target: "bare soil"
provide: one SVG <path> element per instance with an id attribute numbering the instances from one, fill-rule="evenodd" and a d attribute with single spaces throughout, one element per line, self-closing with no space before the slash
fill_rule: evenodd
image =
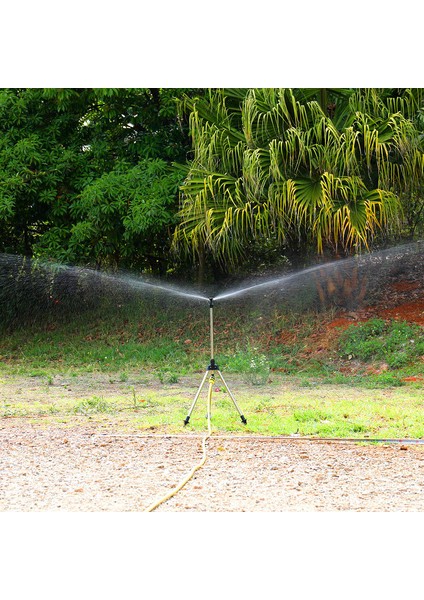
<path id="1" fill-rule="evenodd" d="M 424 511 L 424 445 L 387 444 L 379 445 L 338 442 L 332 443 L 291 439 L 218 436 L 207 440 L 207 461 L 181 491 L 157 508 L 158 512 L 172 511 L 205 512 L 348 511 Z M 162 498 L 183 480 L 202 457 L 201 436 L 189 435 L 116 435 L 99 425 L 45 428 L 10 421 L 1 423 L 0 436 L 1 450 L 0 459 L 0 511 L 112 511 L 116 512 L 143 511 L 154 502 Z"/>

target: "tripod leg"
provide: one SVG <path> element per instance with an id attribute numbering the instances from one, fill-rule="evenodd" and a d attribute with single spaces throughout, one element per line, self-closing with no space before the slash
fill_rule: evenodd
<path id="1" fill-rule="evenodd" d="M 187 425 L 189 421 L 192 412 L 194 408 L 207 377 L 209 371 L 207 370 L 199 387 L 196 394 L 190 409 L 184 421 L 184 425 Z"/>
<path id="2" fill-rule="evenodd" d="M 217 371 L 221 379 L 233 402 L 236 409 L 240 416 L 241 420 L 243 424 L 247 424 L 247 420 L 246 419 L 239 408 L 233 395 L 227 385 L 221 372 L 219 370 Z"/>

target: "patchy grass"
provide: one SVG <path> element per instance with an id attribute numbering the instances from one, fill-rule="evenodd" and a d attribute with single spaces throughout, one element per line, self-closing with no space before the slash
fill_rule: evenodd
<path id="1" fill-rule="evenodd" d="M 224 385 L 217 380 L 213 398 L 212 419 L 215 431 L 277 435 L 304 435 L 332 437 L 423 437 L 423 332 L 418 325 L 372 319 L 341 331 L 331 325 L 335 319 L 335 312 L 321 313 L 287 314 L 282 310 L 266 315 L 232 308 L 215 311 L 215 358 L 248 421 L 247 426 L 242 424 Z M 95 314 L 60 323 L 49 323 L 3 334 L 0 340 L 0 416 L 6 419 L 25 419 L 46 424 L 97 421 L 126 430 L 157 430 L 163 432 L 201 431 L 205 429 L 205 398 L 201 396 L 186 429 L 182 424 L 209 361 L 209 316 L 205 306 L 188 310 L 159 308 L 152 312 L 135 305 L 102 315 Z"/>
<path id="2" fill-rule="evenodd" d="M 403 437 L 424 438 L 424 422 L 422 418 L 424 403 L 422 390 L 408 385 L 401 387 L 365 389 L 360 387 L 323 384 L 302 388 L 299 380 L 278 375 L 264 386 L 252 386 L 231 374 L 226 374 L 226 380 L 240 408 L 247 419 L 247 425 L 243 425 L 225 386 L 217 382 L 214 387 L 212 401 L 212 425 L 214 431 L 268 435 L 303 435 L 307 436 L 369 438 Z M 81 374 L 74 383 L 67 377 L 65 386 L 58 377 L 48 388 L 42 378 L 35 379 L 10 376 L 4 381 L 1 388 L 0 415 L 6 420 L 23 419 L 46 426 L 50 424 L 99 422 L 116 430 L 131 431 L 155 431 L 165 433 L 200 432 L 206 430 L 206 384 L 201 394 L 186 428 L 183 423 L 202 377 L 202 373 L 172 384 L 161 384 L 157 378 L 142 380 L 136 373 L 128 372 L 128 381 L 122 382 L 117 378 L 111 383 L 105 375 Z"/>
<path id="3" fill-rule="evenodd" d="M 423 402 L 422 395 L 418 390 L 394 389 L 389 391 L 371 390 L 367 392 L 357 388 L 346 388 L 324 385 L 312 390 L 302 391 L 294 386 L 284 391 L 241 399 L 244 413 L 248 420 L 247 429 L 254 433 L 291 435 L 295 434 L 328 437 L 424 437 L 424 425 L 422 419 Z M 225 415 L 218 421 L 225 427 Z M 235 424 L 233 415 L 230 421 Z"/>
<path id="4" fill-rule="evenodd" d="M 392 369 L 400 368 L 417 361 L 424 355 L 424 329 L 417 324 L 410 324 L 404 321 L 386 321 L 382 319 L 371 319 L 367 322 L 352 326 L 340 334 L 339 343 L 340 352 L 343 357 L 350 359 L 355 358 L 367 362 L 378 360 L 383 361 Z"/>

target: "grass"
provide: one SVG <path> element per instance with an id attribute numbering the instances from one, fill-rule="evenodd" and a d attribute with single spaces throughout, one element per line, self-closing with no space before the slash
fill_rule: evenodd
<path id="1" fill-rule="evenodd" d="M 194 306 L 189 310 L 179 307 L 165 307 L 155 310 L 137 303 L 122 306 L 116 311 L 113 307 L 83 315 L 77 315 L 67 320 L 58 320 L 48 315 L 42 320 L 13 331 L 2 332 L 0 340 L 0 350 L 3 360 L 18 363 L 30 360 L 41 365 L 71 364 L 82 367 L 83 363 L 101 368 L 107 366 L 116 370 L 124 369 L 128 360 L 135 362 L 142 360 L 153 363 L 175 357 L 179 359 L 188 357 L 191 364 L 199 349 L 203 356 L 209 345 L 209 315 L 204 306 Z M 265 318 L 227 307 L 224 313 L 217 308 L 215 314 L 215 341 L 221 351 L 234 352 L 238 346 L 245 348 L 247 344 L 253 347 L 257 346 L 258 339 L 266 342 L 264 336 L 272 334 L 285 327 L 297 326 L 300 320 L 303 331 L 308 321 L 314 322 L 316 318 L 308 316 L 296 316 L 276 313 Z"/>
<path id="2" fill-rule="evenodd" d="M 222 385 L 215 386 L 212 401 L 212 423 L 214 432 L 248 433 L 262 435 L 298 435 L 328 437 L 379 438 L 419 438 L 424 437 L 423 402 L 422 391 L 411 387 L 367 390 L 350 386 L 343 387 L 325 384 L 309 389 L 301 388 L 293 381 L 278 380 L 260 388 L 254 388 L 229 375 L 225 378 L 247 420 L 247 425 L 243 425 L 227 391 Z M 0 404 L 0 416 L 4 418 L 25 418 L 48 426 L 60 423 L 99 423 L 126 431 L 148 431 L 156 429 L 165 433 L 200 432 L 206 430 L 206 388 L 201 394 L 192 414 L 189 424 L 184 428 L 183 422 L 201 379 L 191 377 L 189 382 L 153 386 L 151 381 L 133 387 L 119 382 L 104 395 L 93 394 L 84 396 L 59 394 L 54 384 L 47 395 L 41 378 L 30 396 L 16 394 Z M 90 382 L 90 375 L 84 375 L 85 381 Z"/>
<path id="3" fill-rule="evenodd" d="M 115 413 L 115 402 L 106 400 L 101 397 L 93 396 L 95 397 L 82 399 L 77 402 L 73 408 L 74 412 L 77 414 L 81 414 L 86 415 L 96 413 Z"/>
<path id="4" fill-rule="evenodd" d="M 372 319 L 357 326 L 352 326 L 340 335 L 339 344 L 341 355 L 348 358 L 358 358 L 363 361 L 378 360 L 384 360 L 390 368 L 395 369 L 406 366 L 417 358 L 424 355 L 424 330 L 420 326 L 400 321 L 393 321 L 387 322 L 381 319 Z"/>
<path id="5" fill-rule="evenodd" d="M 335 315 L 308 313 L 294 315 L 276 311 L 268 315 L 229 309 L 225 313 L 215 312 L 215 345 L 217 361 L 248 422 L 247 427 L 242 424 L 225 387 L 217 382 L 213 400 L 213 428 L 218 431 L 274 435 L 305 435 L 331 437 L 423 437 L 423 330 L 419 326 L 375 319 L 348 328 L 338 336 L 325 352 L 307 353 L 315 343 L 313 335 L 322 331 Z M 204 399 L 200 398 L 187 429 L 181 426 L 209 359 L 209 316 L 203 306 L 198 310 L 161 309 L 151 314 L 137 304 L 104 314 L 94 313 L 63 322 L 49 321 L 4 334 L 0 340 L 0 384 L 3 388 L 0 415 L 5 418 L 26 418 L 45 423 L 100 421 L 128 430 L 201 431 L 206 428 Z M 20 381 L 33 391 L 17 390 L 12 384 Z M 60 393 L 59 382 L 66 380 L 68 389 Z M 110 386 L 103 395 L 100 381 Z M 81 392 L 72 390 L 82 385 Z"/>

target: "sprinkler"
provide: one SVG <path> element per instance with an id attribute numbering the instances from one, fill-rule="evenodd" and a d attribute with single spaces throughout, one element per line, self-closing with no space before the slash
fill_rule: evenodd
<path id="1" fill-rule="evenodd" d="M 213 313 L 213 298 L 209 298 L 210 318 L 210 362 L 207 368 L 189 411 L 184 421 L 184 425 L 188 424 L 190 417 L 198 399 L 202 389 L 209 374 L 208 413 L 207 418 L 210 419 L 210 411 L 212 392 L 213 386 L 215 382 L 215 372 L 219 376 L 229 394 L 230 397 L 240 417 L 243 424 L 247 424 L 247 420 L 242 413 L 233 395 L 225 381 L 223 376 L 214 358 L 214 336 Z"/>

